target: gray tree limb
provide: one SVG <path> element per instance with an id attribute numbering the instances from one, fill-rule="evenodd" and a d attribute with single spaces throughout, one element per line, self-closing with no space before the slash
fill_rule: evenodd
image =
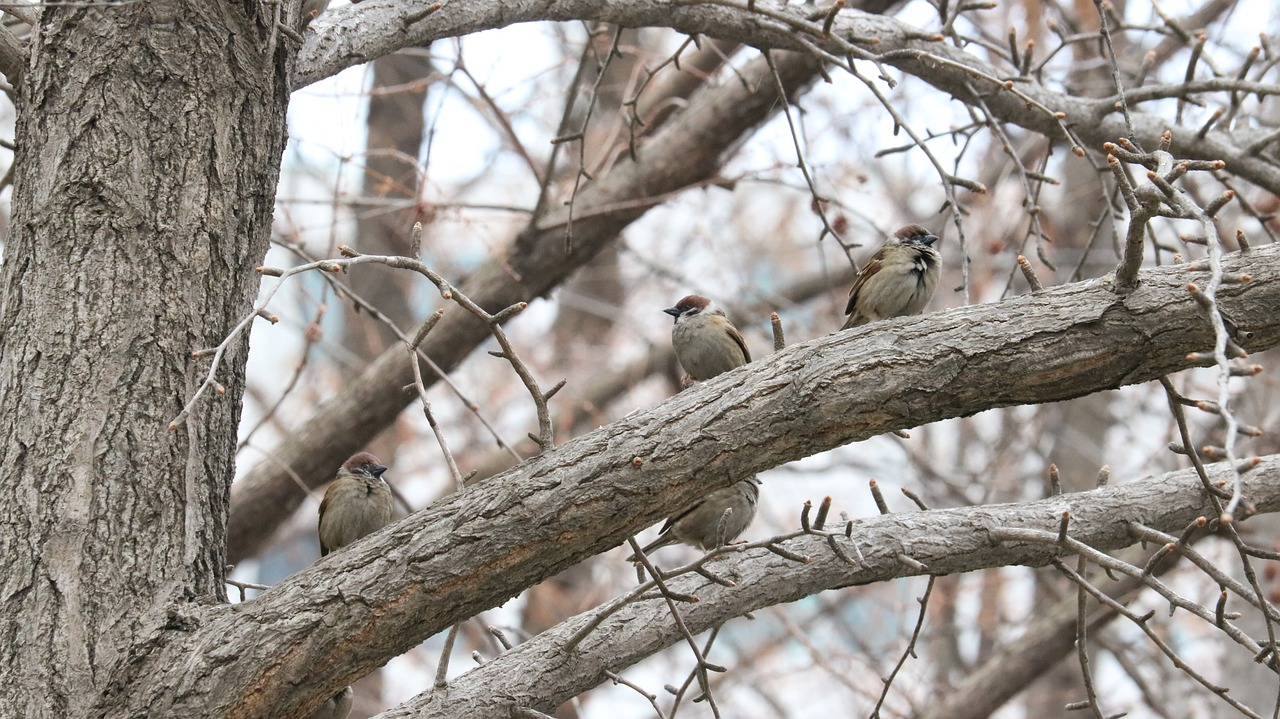
<path id="1" fill-rule="evenodd" d="M 803 18 L 814 6 L 778 4 L 769 0 L 758 0 L 756 7 L 769 13 L 747 11 L 746 1 L 672 3 L 664 0 L 520 0 L 486 3 L 446 3 L 441 9 L 422 18 L 424 3 L 401 3 L 390 0 L 371 0 L 324 16 L 331 22 L 302 48 L 293 82 L 295 89 L 405 46 L 526 22 L 584 20 L 602 21 L 630 27 L 665 27 L 691 34 L 704 34 L 761 48 L 778 48 L 807 52 L 816 47 L 840 59 L 846 55 L 845 41 L 851 41 L 893 66 L 970 105 L 978 94 L 998 119 L 1061 141 L 1065 136 L 1052 112 L 1065 112 L 1064 122 L 1089 150 L 1100 151 L 1103 143 L 1129 134 L 1112 98 L 1083 98 L 1052 90 L 1031 79 L 1020 79 L 1014 86 L 1019 95 L 1002 89 L 1000 83 L 1016 75 L 1011 68 L 999 69 L 975 55 L 942 41 L 940 35 L 890 17 L 849 10 L 839 13 L 829 38 L 821 35 L 821 19 L 815 22 Z M 1226 161 L 1229 171 L 1275 193 L 1280 193 L 1280 168 L 1248 147 L 1267 133 L 1261 129 L 1244 129 L 1232 132 L 1215 129 L 1197 138 L 1198 127 L 1175 127 L 1165 118 L 1131 109 L 1137 142 L 1155 148 L 1164 129 L 1174 129 L 1178 157 Z M 1028 99 L 1050 110 L 1033 108 Z"/>
<path id="2" fill-rule="evenodd" d="M 16 87 L 21 83 L 23 71 L 27 63 L 27 49 L 24 43 L 6 27 L 0 26 L 0 73 L 3 73 L 10 84 Z"/>
<path id="3" fill-rule="evenodd" d="M 714 176 L 726 157 L 755 128 L 779 108 L 777 93 L 762 59 L 741 70 L 748 83 L 726 83 L 695 94 L 684 111 L 673 117 L 639 148 L 639 162 L 624 159 L 597 181 L 584 187 L 575 201 L 572 253 L 564 252 L 567 208 L 532 222 L 513 242 L 506 255 L 490 260 L 460 285 L 463 292 L 492 313 L 512 304 L 544 296 L 659 201 L 654 199 Z M 275 450 L 272 458 L 260 464 L 233 486 L 228 548 L 229 561 L 235 563 L 254 552 L 305 497 L 287 470 L 316 487 L 328 481 L 342 461 L 390 423 L 413 398 L 401 389 L 414 380 L 405 349 L 394 347 L 386 351 Z M 490 336 L 487 326 L 452 305 L 421 347 L 441 367 L 449 372 Z M 817 63 L 805 55 L 780 55 L 778 64 L 787 93 L 794 93 L 817 77 Z M 429 386 L 437 379 L 430 373 L 424 378 Z"/>
<path id="4" fill-rule="evenodd" d="M 1059 514 L 1068 506 L 1072 512 L 1071 537 L 1105 552 L 1137 543 L 1125 528 L 1128 521 L 1161 525 L 1176 533 L 1198 516 L 1215 515 L 1194 470 L 1183 470 L 1114 487 L 1055 497 L 1035 502 L 892 514 L 855 521 L 852 539 L 836 541 L 861 548 L 863 560 L 854 568 L 835 555 L 821 537 L 807 536 L 786 542 L 785 549 L 807 557 L 808 563 L 794 562 L 763 548 L 753 548 L 706 565 L 709 570 L 737 584 L 730 588 L 692 573 L 667 581 L 672 591 L 698 597 L 698 602 L 679 605 L 682 618 L 692 633 L 702 632 L 751 611 L 797 600 L 822 591 L 925 574 L 953 574 L 1001 566 L 1045 564 L 1059 554 L 1052 545 L 999 543 L 987 533 L 994 528 L 1025 528 L 1057 533 Z M 565 622 L 455 678 L 446 690 L 426 691 L 398 707 L 377 715 L 377 719 L 434 719 L 507 716 L 518 706 L 548 712 L 564 701 L 606 681 L 608 671 L 618 672 L 683 639 L 661 598 L 629 604 L 606 620 L 571 651 L 565 651 L 570 638 L 606 608 L 597 608 Z M 1259 501 L 1260 512 L 1280 510 L 1280 456 L 1271 456 L 1248 477 L 1249 496 Z M 1044 624 L 1063 653 L 1073 645 L 1075 636 L 1075 597 L 1068 599 Z M 1101 583 L 1114 593 L 1130 592 L 1140 584 L 1126 577 L 1113 584 Z M 1046 649 L 1018 643 L 1012 650 L 1043 656 Z M 900 560 L 902 554 L 929 567 L 923 573 Z M 1228 477 L 1225 465 L 1213 465 L 1211 477 Z M 1093 620 L 1109 618 L 1109 611 L 1099 610 Z"/>
<path id="5" fill-rule="evenodd" d="M 560 446 L 495 477 L 458 492 L 327 558 L 245 605 L 201 609 L 175 620 L 120 678 L 119 705 L 104 713 L 117 718 L 142 710 L 192 717 L 235 716 L 299 717 L 319 700 L 442 629 L 503 602 L 533 584 L 587 557 L 605 551 L 696 498 L 743 476 L 887 431 L 1005 406 L 1061 400 L 1152 379 L 1189 367 L 1188 354 L 1211 346 L 1213 332 L 1185 284 L 1205 276 L 1179 264 L 1144 272 L 1138 290 L 1118 297 L 1101 278 L 998 302 L 885 321 L 797 344 Z M 1280 344 L 1280 245 L 1225 257 L 1226 273 L 1250 272 L 1252 281 L 1220 288 L 1219 305 L 1241 330 L 1238 340 L 1251 352 Z M 1087 540 L 1112 547 L 1131 518 L 1168 528 L 1175 497 L 1159 496 L 1151 508 L 1132 497 L 1103 509 L 1072 506 L 1073 516 L 1103 525 Z M 952 560 L 928 554 L 932 524 L 901 547 L 937 572 L 967 571 L 965 551 Z M 983 566 L 1045 561 L 1043 547 L 987 549 Z M 1275 476 L 1275 458 L 1249 484 L 1250 501 L 1269 509 L 1275 497 L 1255 479 Z M 985 516 L 1010 523 L 997 506 L 968 509 L 968 532 Z M 1186 497 L 1176 522 L 1203 511 L 1200 500 Z M 1054 505 L 1033 505 L 1048 518 L 1027 516 L 1024 521 L 1058 521 L 1048 510 Z M 959 517 L 935 512 L 891 520 L 917 523 L 916 517 Z M 891 575 L 860 574 L 848 581 L 878 581 Z"/>

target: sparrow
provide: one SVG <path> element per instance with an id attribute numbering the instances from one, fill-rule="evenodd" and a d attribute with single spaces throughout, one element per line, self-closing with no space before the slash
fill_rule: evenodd
<path id="1" fill-rule="evenodd" d="M 673 317 L 672 342 L 678 360 L 689 376 L 698 381 L 708 380 L 722 373 L 739 367 L 751 361 L 750 353 L 741 334 L 728 319 L 724 311 L 716 303 L 700 295 L 688 295 L 680 300 L 675 306 L 662 310 Z"/>
<path id="2" fill-rule="evenodd" d="M 657 538 L 642 549 L 646 555 L 658 548 L 676 543 L 682 543 L 708 551 L 723 543 L 727 544 L 743 533 L 753 521 L 757 508 L 760 480 L 753 476 L 729 487 L 714 491 L 664 523 Z M 719 535 L 723 519 L 723 538 Z M 627 561 L 636 561 L 634 555 Z"/>
<path id="3" fill-rule="evenodd" d="M 939 239 L 921 226 L 912 224 L 899 229 L 871 258 L 860 270 L 850 291 L 845 314 L 849 315 L 841 329 L 848 329 L 881 319 L 919 314 L 930 300 L 936 288 L 940 272 L 940 253 L 931 246 Z"/>
<path id="4" fill-rule="evenodd" d="M 305 29 L 312 21 L 326 10 L 331 0 L 303 0 L 301 9 L 302 27 Z"/>
<path id="5" fill-rule="evenodd" d="M 382 475 L 388 468 L 369 452 L 360 452 L 349 458 L 338 471 L 336 479 L 326 491 L 319 510 L 318 531 L 322 557 L 389 524 L 392 516 L 392 494 Z"/>

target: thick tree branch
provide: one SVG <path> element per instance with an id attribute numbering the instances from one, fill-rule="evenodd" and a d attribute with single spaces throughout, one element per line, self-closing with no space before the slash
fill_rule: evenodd
<path id="1" fill-rule="evenodd" d="M 122 706 L 107 716 L 145 710 L 192 717 L 215 716 L 237 706 L 236 717 L 298 716 L 314 702 L 448 626 L 496 605 L 578 561 L 603 551 L 709 491 L 764 469 L 888 431 L 1004 406 L 1061 400 L 1156 378 L 1189 367 L 1188 353 L 1202 351 L 1213 342 L 1212 330 L 1185 284 L 1204 275 L 1180 265 L 1144 272 L 1139 289 L 1118 298 L 1103 279 L 1077 283 L 1009 300 L 882 322 L 797 344 L 540 455 L 503 474 L 456 493 L 293 576 L 256 600 L 232 607 L 215 607 L 169 621 L 183 628 L 157 636 L 157 647 L 119 678 Z M 1280 245 L 1225 257 L 1225 271 L 1251 273 L 1252 282 L 1222 287 L 1219 300 L 1251 352 L 1280 344 Z M 1073 533 L 1093 520 L 1104 524 L 1080 538 L 1112 547 L 1131 519 L 1156 527 L 1183 526 L 1188 511 L 1203 512 L 1199 498 L 1185 499 L 1176 520 L 1148 515 L 1135 498 L 1102 509 L 1077 506 L 1072 498 Z M 919 544 L 904 545 L 935 572 L 967 571 L 965 551 L 952 560 L 927 554 L 929 533 L 912 530 Z M 986 549 L 987 565 L 1048 560 L 1044 547 Z M 1252 480 L 1249 499 L 1265 509 L 1275 500 Z M 908 526 L 922 526 L 945 513 L 931 512 L 906 519 Z M 1175 497 L 1159 496 L 1155 514 L 1173 509 Z M 847 583 L 902 575 L 851 574 Z M 971 509 L 973 518 L 999 514 L 998 508 Z M 1275 477 L 1275 459 L 1257 477 Z"/>
<path id="2" fill-rule="evenodd" d="M 621 0 L 571 0 L 551 4 L 531 0 L 509 3 L 450 3 L 420 21 L 408 22 L 422 13 L 422 6 L 373 0 L 322 15 L 302 52 L 294 87 L 300 87 L 351 65 L 407 45 L 523 22 L 583 18 L 632 25 L 668 26 L 687 32 L 703 32 L 760 47 L 803 47 L 812 42 L 836 53 L 836 40 L 804 39 L 786 23 L 727 5 L 674 5 L 664 2 Z M 326 480 L 333 466 L 391 421 L 406 401 L 397 388 L 408 383 L 408 365 L 389 351 L 281 446 L 275 459 L 258 465 L 235 489 L 229 539 L 229 561 L 236 562 L 254 553 L 303 497 L 282 466 L 316 485 Z M 1068 115 L 1065 121 L 1087 146 L 1097 148 L 1127 132 L 1111 101 L 1072 97 L 1033 83 L 1018 82 L 1018 95 L 974 78 L 976 73 L 1001 79 L 1005 74 L 970 54 L 946 44 L 923 39 L 925 32 L 894 19 L 845 11 L 836 20 L 834 36 L 876 38 L 873 49 L 892 64 L 963 100 L 983 92 L 983 102 L 997 118 L 1060 139 L 1060 122 L 1023 99 Z M 532 241 L 518 244 L 507 264 L 494 263 L 463 289 L 490 308 L 542 296 L 599 246 L 595 240 L 614 234 L 634 217 L 630 212 L 595 225 L 574 227 L 581 250 L 547 276 L 536 275 L 523 261 L 537 248 L 554 241 L 555 229 L 525 233 Z M 1212 131 L 1202 139 L 1191 130 L 1178 133 L 1178 154 L 1190 158 L 1227 160 L 1228 169 L 1274 192 L 1280 192 L 1280 169 L 1247 149 L 1256 136 L 1242 129 L 1238 143 L 1229 135 Z M 485 335 L 457 316 L 438 329 L 428 353 L 447 369 L 455 366 Z M 1167 124 L 1160 117 L 1134 113 L 1140 141 L 1155 144 Z M 647 167 L 632 177 L 653 182 L 651 192 L 639 187 L 618 190 L 617 196 L 652 196 L 677 187 L 657 180 Z M 609 203 L 590 189 L 576 200 L 579 215 L 592 203 Z M 737 132 L 720 118 L 712 118 L 725 130 L 720 142 Z M 760 6 L 784 14 L 790 11 L 762 0 Z M 811 25 L 795 11 L 795 25 Z M 478 283 L 490 282 L 487 293 Z M 521 282 L 510 282 L 516 272 Z"/>
<path id="3" fill-rule="evenodd" d="M 19 39 L 6 27 L 0 26 L 0 73 L 4 74 L 9 83 L 16 88 L 21 82 L 24 69 L 27 63 L 27 49 L 24 43 Z"/>
<path id="4" fill-rule="evenodd" d="M 945 575 L 1011 565 L 1041 566 L 1060 554 L 1045 544 L 1014 545 L 992 541 L 988 531 L 999 527 L 1030 528 L 1057 533 L 1058 516 L 1066 506 L 1072 511 L 1071 537 L 1101 550 L 1115 550 L 1138 541 L 1126 530 L 1125 519 L 1143 517 L 1177 531 L 1197 516 L 1214 513 L 1194 470 L 1184 470 L 1114 487 L 1055 497 L 1035 502 L 892 514 L 855 521 L 851 542 L 861 548 L 862 560 L 855 568 L 838 558 L 821 538 L 806 536 L 785 543 L 785 549 L 808 558 L 808 563 L 791 561 L 760 547 L 708 564 L 708 570 L 737 584 L 731 588 L 692 573 L 667 581 L 671 591 L 698 597 L 699 602 L 681 605 L 681 618 L 694 633 L 710 629 L 745 613 L 796 600 L 826 590 L 885 581 L 920 574 Z M 682 640 L 663 601 L 634 602 L 607 619 L 571 652 L 565 651 L 567 639 L 604 609 L 595 609 L 567 621 L 451 681 L 448 692 L 424 692 L 400 707 L 377 715 L 377 719 L 446 719 L 504 716 L 518 706 L 544 711 L 605 681 L 607 671 L 618 672 Z M 1280 456 L 1272 456 L 1247 477 L 1251 496 L 1265 512 L 1280 510 Z M 1074 642 L 1076 610 L 1073 596 L 1060 615 L 1047 618 L 1046 634 L 1067 636 L 1057 641 L 1053 651 L 1069 649 Z M 1129 592 L 1141 584 L 1127 577 L 1107 588 L 1118 594 Z M 925 573 L 898 559 L 902 554 L 929 568 Z M 1215 479 L 1230 476 L 1224 465 L 1213 466 Z M 1100 621 L 1112 614 L 1102 609 L 1094 615 Z M 1020 644 L 1014 651 L 1030 650 Z"/>
<path id="5" fill-rule="evenodd" d="M 649 200 L 709 178 L 719 169 L 729 151 L 778 108 L 776 91 L 762 59 L 742 69 L 748 83 L 727 83 L 695 94 L 687 108 L 640 146 L 638 163 L 626 158 L 597 182 L 584 187 L 576 199 L 573 251 L 567 256 L 563 250 L 567 211 L 561 211 L 531 225 L 515 239 L 507 255 L 488 262 L 461 286 L 462 291 L 490 312 L 545 295 L 656 203 Z M 252 554 L 305 497 L 285 468 L 317 487 L 331 478 L 335 467 L 385 427 L 413 399 L 400 389 L 413 381 L 411 367 L 402 348 L 390 348 L 348 384 L 344 392 L 321 407 L 315 415 L 233 488 L 228 553 L 232 564 Z M 488 328 L 473 317 L 456 309 L 449 309 L 421 347 L 446 372 L 457 366 L 477 345 L 490 337 Z M 817 76 L 817 63 L 804 55 L 788 55 L 779 61 L 790 96 Z M 436 377 L 423 378 L 429 386 Z"/>
<path id="6" fill-rule="evenodd" d="M 803 17 L 807 5 L 784 6 L 767 0 L 756 1 L 757 13 L 747 10 L 747 2 L 673 3 L 662 0 L 520 0 L 498 3 L 450 3 L 420 22 L 409 21 L 422 13 L 421 5 L 382 0 L 369 1 L 325 15 L 334 22 L 301 49 L 294 87 L 302 87 L 351 66 L 413 44 L 526 22 L 543 21 L 593 20 L 633 27 L 667 27 L 687 33 L 704 34 L 761 48 L 777 48 L 808 52 L 815 47 L 839 59 L 846 56 L 850 40 L 886 63 L 919 78 L 959 100 L 973 104 L 977 92 L 996 118 L 1062 141 L 1064 123 L 1090 149 L 1099 150 L 1103 143 L 1129 134 L 1113 100 L 1070 96 L 1021 77 L 1008 91 L 1000 84 L 1018 74 L 1011 69 L 1001 70 L 974 55 L 940 40 L 941 36 L 893 18 L 848 10 L 838 15 L 829 38 L 821 35 L 820 25 Z M 1264 135 L 1266 130 L 1212 131 L 1199 138 L 1196 127 L 1178 128 L 1159 116 L 1134 111 L 1132 115 L 1137 143 L 1154 148 L 1164 130 L 1173 129 L 1179 140 L 1174 152 L 1186 158 L 1226 161 L 1230 171 L 1275 193 L 1280 193 L 1280 167 L 1248 150 L 1250 145 Z M 1053 116 L 1056 112 L 1066 113 L 1062 121 Z"/>
<path id="7" fill-rule="evenodd" d="M 672 344 L 665 342 L 653 345 L 646 354 L 634 360 L 622 369 L 593 379 L 558 418 L 557 425 L 570 436 L 576 436 L 600 424 L 598 410 L 615 401 L 650 376 L 674 365 L 677 361 Z M 856 270 L 848 265 L 841 265 L 831 271 L 810 275 L 746 305 L 728 305 L 728 315 L 737 319 L 740 326 L 760 326 L 773 310 L 809 302 L 819 294 L 837 291 L 832 288 L 845 288 L 856 278 Z M 499 450 L 474 463 L 478 481 L 510 468 L 514 463 L 509 453 Z M 523 445 L 531 454 L 536 452 L 536 447 L 529 441 Z"/>

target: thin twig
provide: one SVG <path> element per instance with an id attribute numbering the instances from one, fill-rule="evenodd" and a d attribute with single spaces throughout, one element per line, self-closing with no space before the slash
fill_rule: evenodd
<path id="1" fill-rule="evenodd" d="M 708 662 L 684 621 L 676 605 L 676 601 L 662 576 L 643 553 L 640 546 L 633 537 L 628 537 L 628 541 L 637 559 L 644 567 L 662 595 L 677 628 L 689 646 L 696 660 L 698 680 L 705 696 L 711 700 L 711 687 L 707 671 L 724 671 L 724 668 L 713 665 Z M 714 701 L 708 701 L 715 716 L 719 719 L 719 713 Z"/>
<path id="2" fill-rule="evenodd" d="M 1076 649 L 1077 657 L 1081 670 L 1082 681 L 1086 690 L 1088 705 L 1096 719 L 1104 719 L 1093 680 L 1088 653 L 1088 637 L 1087 633 L 1088 621 L 1087 604 L 1088 594 L 1083 585 L 1079 585 L 1077 593 Z M 1086 562 L 1085 558 L 1082 554 L 1078 559 L 1076 573 L 1081 577 L 1085 576 Z"/>
<path id="3" fill-rule="evenodd" d="M 882 679 L 883 689 L 870 715 L 874 719 L 879 719 L 881 710 L 894 680 L 905 665 L 909 658 L 916 658 L 915 648 L 926 618 L 928 602 L 935 584 L 936 577 L 930 575 L 924 594 L 916 600 L 920 606 L 915 625 L 907 646 L 899 658 L 894 668 L 887 678 Z"/>
<path id="4" fill-rule="evenodd" d="M 438 664 L 434 682 L 435 689 L 442 689 L 447 687 L 448 683 L 446 678 L 451 655 L 456 637 L 462 623 L 460 622 L 452 626 L 447 634 L 441 656 Z"/>

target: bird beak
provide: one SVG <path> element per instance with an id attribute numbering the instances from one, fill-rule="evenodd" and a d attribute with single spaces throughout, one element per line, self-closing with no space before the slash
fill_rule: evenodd
<path id="1" fill-rule="evenodd" d="M 376 478 L 381 478 L 383 473 L 389 469 L 385 466 L 379 466 L 374 466 L 370 468 L 371 474 Z"/>
<path id="2" fill-rule="evenodd" d="M 678 318 L 680 314 L 680 310 L 675 307 L 672 307 L 661 310 L 665 313 L 672 316 L 674 318 Z"/>
<path id="3" fill-rule="evenodd" d="M 927 235 L 921 240 L 923 244 L 927 246 L 931 246 L 935 242 L 939 240 L 938 236 L 931 235 Z"/>

